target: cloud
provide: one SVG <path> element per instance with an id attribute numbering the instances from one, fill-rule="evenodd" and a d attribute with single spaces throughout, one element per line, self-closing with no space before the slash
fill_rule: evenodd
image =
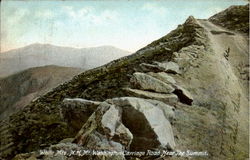
<path id="1" fill-rule="evenodd" d="M 113 22 L 118 19 L 118 12 L 109 10 L 104 10 L 100 12 L 98 12 L 94 9 L 91 7 L 84 7 L 80 9 L 74 9 L 73 7 L 69 6 L 64 6 L 62 10 L 63 10 L 63 12 L 71 18 L 72 18 L 73 21 L 80 23 L 82 22 L 97 25 L 104 25 L 110 23 L 108 22 Z"/>
<path id="2" fill-rule="evenodd" d="M 24 18 L 28 18 L 27 17 L 30 13 L 28 9 L 18 9 L 13 12 L 12 13 L 4 12 L 2 17 L 5 19 L 2 21 L 6 22 L 6 25 L 15 25 L 20 24 L 20 23 Z"/>
<path id="3" fill-rule="evenodd" d="M 167 14 L 167 10 L 166 7 L 161 6 L 158 4 L 151 2 L 151 3 L 149 2 L 147 3 L 146 3 L 142 6 L 142 10 L 152 12 L 154 14 L 161 15 L 165 15 Z"/>
<path id="4" fill-rule="evenodd" d="M 103 11 L 103 12 L 98 15 L 93 15 L 95 14 L 91 15 L 90 19 L 91 17 L 90 21 L 94 24 L 98 25 L 99 23 L 99 25 L 103 24 L 107 24 L 115 21 L 118 19 L 118 13 L 114 11 L 106 10 Z"/>
<path id="5" fill-rule="evenodd" d="M 64 6 L 62 10 L 67 14 L 68 14 L 69 17 L 76 19 L 80 19 L 85 17 L 94 10 L 92 9 L 94 8 L 89 7 L 86 7 L 76 10 L 71 6 Z"/>
<path id="6" fill-rule="evenodd" d="M 5 50 L 14 45 L 16 38 L 17 35 L 21 35 L 22 33 L 20 26 L 28 18 L 30 14 L 30 12 L 28 9 L 22 8 L 18 8 L 10 7 L 8 8 L 1 8 L 1 24 L 0 31 L 1 29 L 0 36 L 1 34 L 0 38 L 1 46 L 1 51 Z"/>
<path id="7" fill-rule="evenodd" d="M 36 11 L 35 15 L 37 18 L 48 19 L 52 19 L 56 17 L 56 16 L 55 12 L 53 12 L 49 10 L 41 10 L 37 12 Z"/>

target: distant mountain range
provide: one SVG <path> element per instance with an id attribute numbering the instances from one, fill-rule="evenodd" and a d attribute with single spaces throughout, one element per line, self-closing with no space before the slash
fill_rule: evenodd
<path id="1" fill-rule="evenodd" d="M 35 43 L 37 44 L 32 44 L 25 47 L 12 50 L 6 52 L 0 53 L 0 77 L 4 77 L 29 68 L 48 65 L 54 65 L 67 67 L 82 68 L 86 70 L 100 66 L 109 62 L 113 60 L 130 54 L 129 52 L 116 48 L 112 46 L 104 46 L 89 48 L 80 48 L 82 49 L 67 47 L 61 47 L 48 44 L 43 44 Z"/>

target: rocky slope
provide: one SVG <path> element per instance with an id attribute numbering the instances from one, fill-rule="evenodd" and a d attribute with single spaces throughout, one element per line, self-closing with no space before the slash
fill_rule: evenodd
<path id="1" fill-rule="evenodd" d="M 209 18 L 209 20 L 215 24 L 219 25 L 228 29 L 245 33 L 249 34 L 249 6 L 248 4 L 244 6 L 232 6 L 229 8 Z"/>
<path id="2" fill-rule="evenodd" d="M 83 72 L 83 69 L 65 67 L 53 66 L 46 66 L 44 67 L 38 67 L 29 69 L 2 79 L 0 81 L 0 120 L 4 119 L 13 113 L 21 109 L 28 104 L 34 99 L 44 94 L 56 86 L 68 80 L 79 73 Z"/>
<path id="3" fill-rule="evenodd" d="M 248 155 L 248 69 L 249 65 L 248 61 L 249 53 L 247 36 L 218 26 L 207 20 L 197 20 L 193 17 L 189 17 L 183 25 L 179 25 L 178 28 L 158 40 L 153 42 L 130 56 L 119 59 L 101 67 L 87 71 L 75 77 L 70 81 L 59 86 L 30 104 L 21 111 L 11 116 L 9 120 L 1 121 L 0 127 L 1 151 L 1 156 L 6 158 L 23 159 L 31 158 L 36 159 L 124 159 L 187 159 L 187 157 L 181 157 L 166 155 L 165 157 L 149 154 L 144 155 L 143 151 L 149 150 L 154 151 L 188 151 L 203 151 L 203 155 L 194 157 L 194 159 L 246 159 Z M 122 152 L 127 151 L 142 151 L 137 156 L 121 155 L 106 156 L 96 155 L 86 155 L 82 156 L 75 154 L 71 156 L 62 154 L 48 155 L 41 155 L 40 149 L 50 149 L 54 151 L 83 151 L 87 149 Z"/>
<path id="4" fill-rule="evenodd" d="M 25 47 L 12 50 L 0 54 L 0 77 L 5 77 L 29 68 L 48 65 L 54 65 L 67 67 L 82 68 L 86 70 L 94 68 L 105 64 L 113 60 L 130 54 L 129 52 L 110 46 L 105 46 L 89 48 L 83 48 L 79 49 L 75 48 L 54 46 L 49 44 L 40 44 L 36 43 L 38 44 L 33 44 Z"/>

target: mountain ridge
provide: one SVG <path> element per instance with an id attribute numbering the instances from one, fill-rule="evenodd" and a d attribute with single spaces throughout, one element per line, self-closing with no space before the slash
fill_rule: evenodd
<path id="1" fill-rule="evenodd" d="M 52 65 L 56 65 L 60 66 L 80 68 L 89 69 L 102 65 L 110 61 L 121 57 L 130 54 L 129 52 L 122 50 L 112 46 L 104 46 L 88 48 L 80 48 L 82 49 L 67 47 L 60 47 L 48 44 L 31 44 L 31 45 L 16 49 L 6 52 L 0 54 L 0 76 L 3 77 L 7 76 L 22 70 L 30 68 L 39 66 Z"/>
<path id="2" fill-rule="evenodd" d="M 115 48 L 121 50 L 122 50 L 124 49 L 121 49 L 111 45 L 104 45 L 93 47 L 76 47 L 66 46 L 56 45 L 48 43 L 31 43 L 31 44 L 21 47 L 8 50 L 0 53 L 1 54 L 6 54 L 8 52 L 15 51 L 21 49 L 28 48 L 34 46 L 41 46 L 39 47 L 47 46 L 58 47 L 63 48 L 78 49 L 87 49 L 100 48 L 104 47 L 111 48 Z M 124 50 L 126 52 L 129 52 L 125 50 Z"/>

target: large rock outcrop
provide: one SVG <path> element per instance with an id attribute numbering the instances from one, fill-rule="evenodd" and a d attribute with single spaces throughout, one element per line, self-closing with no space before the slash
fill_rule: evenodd
<path id="1" fill-rule="evenodd" d="M 140 90 L 136 89 L 126 88 L 123 90 L 127 91 L 128 95 L 138 97 L 150 99 L 153 99 L 158 100 L 164 102 L 168 104 L 170 104 L 174 105 L 178 101 L 178 97 L 174 94 L 165 94 L 152 92 Z"/>
<path id="2" fill-rule="evenodd" d="M 151 90 L 155 92 L 162 93 L 172 93 L 174 90 L 174 88 L 170 85 L 159 80 L 151 76 L 144 73 L 141 73 L 137 72 L 133 74 L 133 76 L 130 81 L 136 87 L 145 90 Z"/>
<path id="3" fill-rule="evenodd" d="M 122 97 L 120 98 L 109 99 L 104 102 L 100 104 L 98 108 L 84 125 L 75 138 L 74 142 L 83 146 L 90 149 L 102 150 L 117 151 L 131 150 L 136 151 L 145 151 L 149 149 L 174 149 L 175 145 L 173 133 L 171 125 L 168 119 L 173 119 L 174 115 L 174 110 L 169 106 L 161 102 L 154 100 L 149 100 L 133 97 Z"/>
<path id="4" fill-rule="evenodd" d="M 167 117 L 170 116 L 165 116 L 164 111 L 169 115 L 173 112 L 168 105 L 165 105 L 166 110 L 163 110 L 154 103 L 150 101 L 144 99 L 127 97 L 122 97 L 120 98 L 115 98 L 111 100 L 107 100 L 108 102 L 117 106 L 121 107 L 122 111 L 122 120 L 125 126 L 132 132 L 133 136 L 133 140 L 131 146 L 131 150 L 138 151 L 145 151 L 149 149 L 155 149 L 159 148 L 166 149 L 174 149 L 175 145 L 173 133 L 171 125 Z"/>

